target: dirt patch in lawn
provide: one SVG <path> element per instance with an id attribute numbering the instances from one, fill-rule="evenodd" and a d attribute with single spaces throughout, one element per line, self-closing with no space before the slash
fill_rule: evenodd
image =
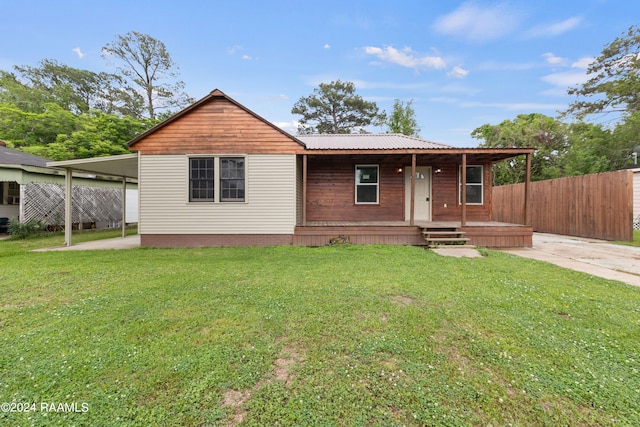
<path id="1" fill-rule="evenodd" d="M 393 295 L 395 296 L 391 296 L 391 302 L 395 305 L 404 306 L 408 306 L 413 304 L 415 300 L 412 298 L 407 296 L 399 295 Z"/>
<path id="2" fill-rule="evenodd" d="M 233 408 L 232 418 L 228 420 L 227 426 L 235 426 L 243 422 L 246 416 L 246 412 L 244 408 L 247 401 L 251 399 L 252 395 L 258 391 L 263 387 L 276 381 L 283 382 L 286 386 L 290 385 L 294 377 L 292 373 L 294 367 L 304 361 L 299 351 L 295 347 L 288 346 L 281 351 L 279 356 L 274 362 L 273 369 L 265 374 L 253 387 L 247 388 L 241 391 L 237 390 L 229 389 L 224 392 L 221 404 Z"/>

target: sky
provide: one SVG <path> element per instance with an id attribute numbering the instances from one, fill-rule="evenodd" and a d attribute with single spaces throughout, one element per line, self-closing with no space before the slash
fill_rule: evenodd
<path id="1" fill-rule="evenodd" d="M 497 124 L 521 114 L 540 113 L 554 117 L 575 99 L 566 90 L 587 81 L 586 68 L 608 43 L 621 36 L 633 25 L 640 25 L 640 0 L 535 0 L 525 1 L 385 0 L 358 1 L 342 0 L 307 1 L 209 0 L 155 1 L 140 0 L 78 1 L 0 0 L 0 69 L 11 72 L 16 65 L 37 66 L 42 59 L 52 59 L 69 66 L 94 71 L 116 72 L 115 65 L 102 58 L 102 47 L 131 30 L 147 34 L 163 42 L 177 66 L 187 94 L 197 100 L 218 89 L 257 114 L 295 135 L 298 116 L 290 113 L 296 101 L 313 93 L 319 84 L 338 80 L 354 82 L 357 94 L 390 113 L 395 99 L 412 103 L 422 138 L 458 147 L 474 147 L 483 141 L 470 137 L 473 130 L 485 124 Z M 386 132 L 386 127 L 370 128 L 371 132 Z"/>

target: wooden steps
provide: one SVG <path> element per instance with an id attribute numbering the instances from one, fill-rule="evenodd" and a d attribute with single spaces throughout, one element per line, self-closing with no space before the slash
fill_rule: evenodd
<path id="1" fill-rule="evenodd" d="M 467 244 L 471 239 L 464 237 L 465 232 L 461 231 L 455 227 L 421 227 L 421 232 L 426 242 L 428 247 L 435 247 L 445 245 L 448 247 L 464 247 L 468 248 L 475 246 Z"/>

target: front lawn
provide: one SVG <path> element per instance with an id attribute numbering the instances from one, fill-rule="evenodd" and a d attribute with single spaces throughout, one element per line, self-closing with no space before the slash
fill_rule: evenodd
<path id="1" fill-rule="evenodd" d="M 640 289 L 491 250 L 478 259 L 445 258 L 416 247 L 371 246 L 178 249 L 150 249 L 29 253 L 24 249 L 47 245 L 47 239 L 27 242 L 0 241 L 0 402 L 7 402 L 0 414 L 0 425 L 170 426 L 179 425 L 391 425 L 594 425 L 640 425 Z"/>

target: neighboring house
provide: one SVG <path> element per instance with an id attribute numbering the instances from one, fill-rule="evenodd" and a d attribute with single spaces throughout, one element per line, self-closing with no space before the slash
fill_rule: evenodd
<path id="1" fill-rule="evenodd" d="M 50 160 L 5 147 L 4 143 L 0 143 L 0 217 L 27 222 L 31 220 L 41 221 L 49 226 L 62 225 L 64 217 L 64 170 L 48 167 L 47 164 Z M 120 223 L 122 216 L 121 182 L 105 176 L 95 176 L 84 173 L 75 173 L 74 185 L 73 222 L 76 226 L 110 227 Z M 128 213 L 126 222 L 137 223 L 137 187 L 135 183 L 128 183 L 127 200 Z"/>
<path id="2" fill-rule="evenodd" d="M 320 135 L 292 136 L 216 89 L 204 98 L 131 141 L 128 147 L 138 152 L 136 173 L 139 181 L 139 232 L 142 246 L 182 247 L 246 245 L 325 245 L 334 239 L 356 243 L 426 244 L 425 236 L 433 243 L 446 238 L 464 242 L 461 233 L 473 244 L 492 247 L 531 246 L 532 230 L 530 226 L 492 222 L 492 197 L 491 168 L 493 163 L 517 156 L 531 156 L 533 149 L 458 148 L 401 135 Z M 98 167 L 99 158 L 86 163 L 56 162 L 55 166 L 88 170 Z M 114 156 L 113 167 L 119 166 Z"/>

